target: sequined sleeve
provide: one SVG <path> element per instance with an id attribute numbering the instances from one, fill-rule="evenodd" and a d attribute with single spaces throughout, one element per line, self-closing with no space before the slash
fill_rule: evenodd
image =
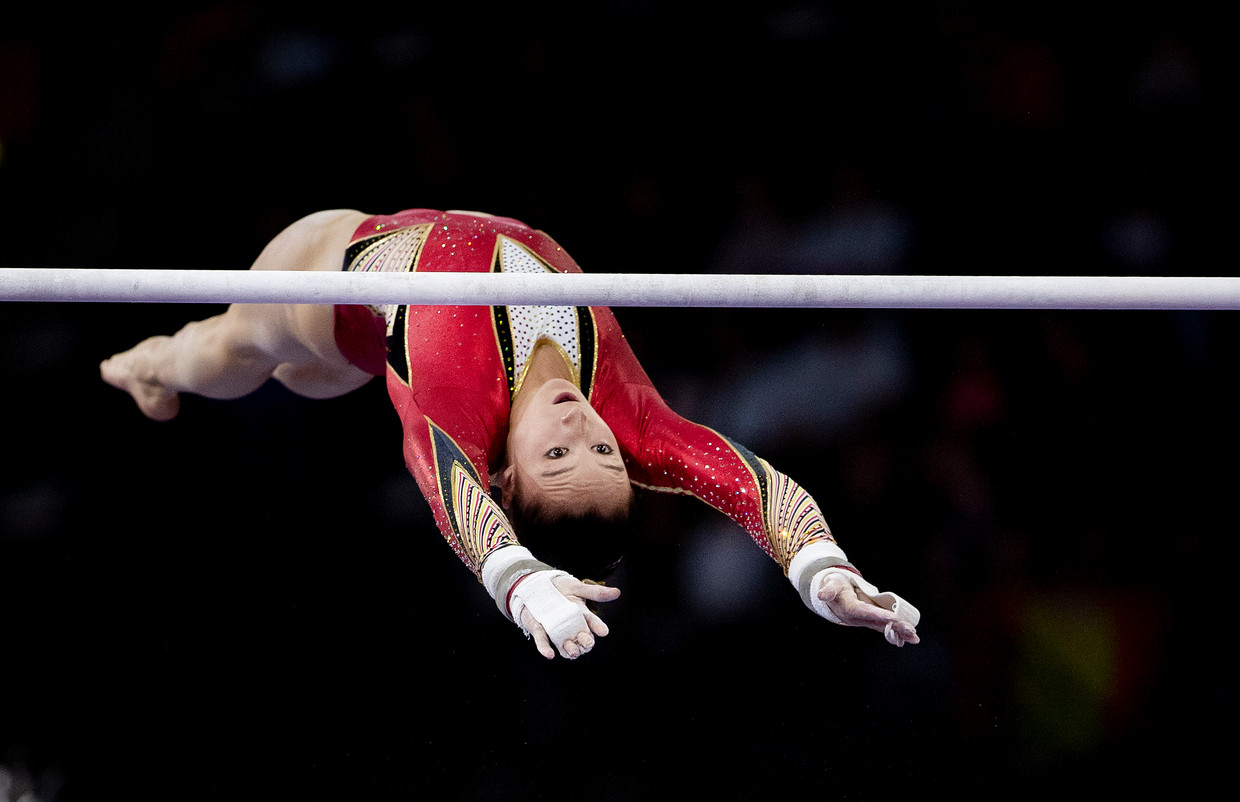
<path id="1" fill-rule="evenodd" d="M 500 548 L 519 545 L 506 515 L 490 494 L 490 483 L 486 471 L 485 448 L 459 435 L 454 437 L 442 426 L 413 404 L 397 405 L 405 427 L 404 443 L 406 463 L 431 509 L 440 532 L 458 557 L 481 579 L 483 566 L 489 556 Z"/>
<path id="2" fill-rule="evenodd" d="M 642 406 L 640 433 L 632 443 L 630 474 L 636 484 L 654 490 L 692 495 L 728 516 L 744 528 L 759 547 L 776 560 L 786 574 L 794 557 L 805 547 L 818 541 L 834 541 L 815 500 L 802 486 L 751 451 L 710 428 L 693 423 L 673 413 L 657 396 L 646 399 Z"/>
<path id="3" fill-rule="evenodd" d="M 744 528 L 752 539 L 787 572 L 794 557 L 811 543 L 834 541 L 815 500 L 800 485 L 740 444 L 707 427 L 689 421 L 672 411 L 659 395 L 625 341 L 613 316 L 603 311 L 596 313 L 602 350 L 595 390 L 597 406 L 617 437 L 633 484 L 658 491 L 692 495 L 723 513 Z"/>

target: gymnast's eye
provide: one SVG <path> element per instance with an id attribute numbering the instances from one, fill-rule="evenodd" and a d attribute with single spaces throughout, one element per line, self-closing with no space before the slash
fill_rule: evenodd
<path id="1" fill-rule="evenodd" d="M 558 459 L 564 456 L 568 453 L 568 449 L 561 447 L 553 447 L 546 452 L 545 456 L 551 459 Z"/>
<path id="2" fill-rule="evenodd" d="M 594 446 L 593 449 L 596 453 L 603 454 L 610 454 L 614 451 L 610 445 L 603 443 L 601 443 Z"/>

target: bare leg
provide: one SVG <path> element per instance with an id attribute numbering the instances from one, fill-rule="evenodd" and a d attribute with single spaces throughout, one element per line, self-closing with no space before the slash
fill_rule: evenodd
<path id="1" fill-rule="evenodd" d="M 335 345 L 333 307 L 310 305 L 234 304 L 223 314 L 187 325 L 173 336 L 152 337 L 100 364 L 103 380 L 129 393 L 146 416 L 160 421 L 174 418 L 179 409 L 178 393 L 187 392 L 218 399 L 234 399 L 252 392 L 273 376 L 295 392 L 315 398 L 337 396 L 363 385 L 371 377 L 348 363 Z M 298 221 L 271 241 L 251 269 L 306 270 L 339 270 L 345 247 L 364 213 L 339 210 L 318 213 Z"/>

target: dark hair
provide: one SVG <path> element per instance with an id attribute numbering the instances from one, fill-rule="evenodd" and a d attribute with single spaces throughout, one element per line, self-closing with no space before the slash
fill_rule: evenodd
<path id="1" fill-rule="evenodd" d="M 519 541 L 540 560 L 554 567 L 568 572 L 579 579 L 601 581 L 607 578 L 620 563 L 628 546 L 630 531 L 628 524 L 633 502 L 631 495 L 628 502 L 617 509 L 555 515 L 535 503 L 522 504 L 518 499 L 508 509 L 508 516 Z"/>

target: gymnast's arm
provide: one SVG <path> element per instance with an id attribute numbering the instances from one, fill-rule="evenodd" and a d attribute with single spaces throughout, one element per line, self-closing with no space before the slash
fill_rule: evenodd
<path id="1" fill-rule="evenodd" d="M 916 608 L 895 594 L 881 591 L 862 576 L 833 538 L 814 499 L 792 479 L 740 445 L 710 429 L 684 419 L 670 409 L 647 380 L 629 382 L 608 396 L 607 403 L 623 408 L 616 420 L 637 422 L 631 426 L 613 426 L 634 482 L 656 491 L 690 493 L 739 523 L 765 552 L 778 562 L 808 608 L 836 624 L 869 628 L 882 633 L 889 642 L 897 646 L 920 641 L 915 630 L 921 616 Z"/>
<path id="2" fill-rule="evenodd" d="M 490 496 L 485 449 L 458 433 L 458 438 L 451 437 L 412 400 L 398 406 L 404 427 L 406 463 L 433 512 L 438 527 L 452 549 L 483 584 L 503 615 L 518 625 L 545 658 L 553 659 L 556 653 L 572 660 L 592 650 L 597 638 L 609 634 L 606 624 L 586 606 L 586 601 L 603 602 L 616 599 L 620 590 L 586 583 L 539 560 L 518 541 L 502 508 Z M 443 413 L 453 418 L 449 405 Z"/>

